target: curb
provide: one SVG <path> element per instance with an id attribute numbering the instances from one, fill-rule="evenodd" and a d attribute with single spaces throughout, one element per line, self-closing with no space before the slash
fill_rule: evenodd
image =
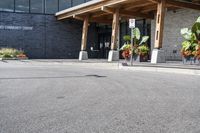
<path id="1" fill-rule="evenodd" d="M 144 66 L 131 66 L 133 67 L 127 66 L 121 66 L 123 65 L 119 66 L 119 69 L 125 70 L 136 71 L 141 71 L 156 72 L 170 73 L 183 74 L 196 75 L 200 75 L 200 69 L 192 69 L 182 68 L 178 68 L 162 67 L 156 67 L 150 66 L 152 67 Z"/>

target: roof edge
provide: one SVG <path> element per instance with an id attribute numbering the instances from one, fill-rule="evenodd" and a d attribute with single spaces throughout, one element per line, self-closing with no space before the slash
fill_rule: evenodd
<path id="1" fill-rule="evenodd" d="M 89 1 L 85 3 L 72 7 L 58 12 L 54 15 L 57 16 L 64 14 L 65 13 L 67 13 L 78 9 L 82 9 L 81 8 L 89 6 L 100 3 L 101 2 L 105 0 L 92 0 L 90 1 Z"/>

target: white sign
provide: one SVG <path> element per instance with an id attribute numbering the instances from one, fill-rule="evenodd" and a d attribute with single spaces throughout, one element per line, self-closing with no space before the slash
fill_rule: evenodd
<path id="1" fill-rule="evenodd" d="M 135 28 L 135 21 L 136 23 L 135 19 L 129 19 L 129 28 Z"/>

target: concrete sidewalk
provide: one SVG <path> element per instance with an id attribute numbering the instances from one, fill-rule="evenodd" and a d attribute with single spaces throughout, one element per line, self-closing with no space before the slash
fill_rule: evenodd
<path id="1" fill-rule="evenodd" d="M 183 74 L 187 74 L 200 75 L 200 65 L 198 64 L 194 64 L 192 65 L 188 64 L 184 64 L 180 61 L 169 61 L 166 63 L 152 64 L 149 62 L 138 63 L 138 62 L 133 63 L 133 66 L 127 65 L 129 66 L 126 66 L 120 65 L 120 69 L 136 71 L 144 71 L 161 72 L 174 73 Z"/>
<path id="2" fill-rule="evenodd" d="M 125 66 L 122 64 L 126 61 L 122 60 L 114 62 L 108 62 L 107 60 L 103 59 L 91 59 L 83 61 L 79 61 L 76 59 L 35 59 L 31 60 L 9 60 L 1 62 L 0 63 L 0 67 L 2 62 L 5 66 L 6 63 L 8 67 L 15 67 L 23 65 L 34 67 L 32 66 L 47 66 L 52 67 L 61 66 L 65 67 L 66 65 L 69 66 L 74 66 L 91 68 L 96 69 L 94 68 L 105 69 L 116 69 L 121 70 L 140 71 L 144 71 L 161 72 L 170 73 L 189 74 L 200 75 L 200 65 L 192 65 L 184 64 L 180 61 L 170 61 L 166 63 L 154 64 L 149 63 L 151 62 L 145 62 L 141 63 L 135 62 L 134 61 L 133 66 L 127 65 L 129 66 Z"/>

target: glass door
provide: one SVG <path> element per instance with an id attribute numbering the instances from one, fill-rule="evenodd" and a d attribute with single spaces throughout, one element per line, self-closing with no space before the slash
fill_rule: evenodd
<path id="1" fill-rule="evenodd" d="M 99 50 L 100 54 L 99 52 L 99 58 L 103 59 L 107 59 L 108 58 L 108 54 L 110 50 L 111 44 L 111 32 L 110 34 L 108 33 L 101 33 L 100 35 L 99 33 L 98 39 L 99 37 L 99 42 L 98 40 L 99 46 Z"/>

